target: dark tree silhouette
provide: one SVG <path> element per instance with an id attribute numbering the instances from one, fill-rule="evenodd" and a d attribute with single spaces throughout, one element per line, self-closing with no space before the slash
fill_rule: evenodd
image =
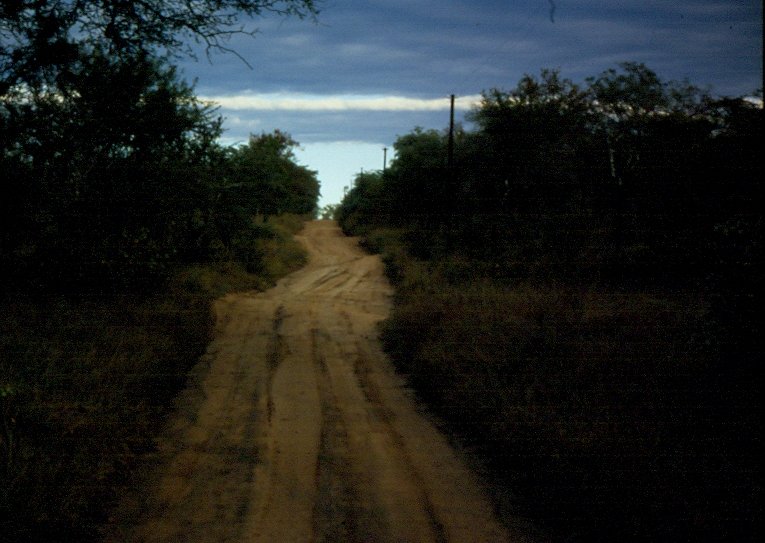
<path id="1" fill-rule="evenodd" d="M 128 275 L 163 275 L 173 262 L 207 258 L 206 249 L 223 231 L 214 225 L 221 222 L 248 230 L 247 218 L 225 220 L 223 216 L 239 213 L 236 205 L 226 211 L 218 206 L 221 181 L 216 180 L 213 170 L 225 171 L 226 156 L 216 142 L 221 126 L 213 110 L 197 101 L 190 86 L 180 81 L 167 59 L 190 52 L 194 39 L 212 50 L 227 50 L 226 40 L 237 33 L 253 34 L 246 21 L 267 13 L 303 17 L 317 14 L 313 0 L 203 0 L 199 1 L 23 0 L 0 4 L 0 198 L 3 208 L 0 254 L 2 273 L 24 281 L 71 282 L 83 285 L 98 277 L 96 283 L 132 280 Z M 313 209 L 318 190 L 289 186 L 278 197 L 295 198 L 289 191 L 303 191 L 301 205 L 268 202 L 269 209 Z M 294 183 L 310 184 L 311 175 L 295 175 Z M 273 198 L 274 193 L 251 196 Z"/>
<path id="2" fill-rule="evenodd" d="M 387 348 L 424 398 L 484 447 L 497 476 L 512 474 L 518 457 L 524 458 L 523 474 L 512 485 L 528 483 L 543 522 L 549 521 L 550 503 L 561 502 L 561 539 L 575 541 L 612 540 L 756 540 L 759 530 L 758 444 L 760 439 L 758 363 L 759 262 L 762 246 L 761 175 L 762 105 L 745 98 L 716 98 L 686 82 L 667 82 L 641 63 L 625 63 L 577 85 L 546 69 L 539 77 L 525 76 L 512 91 L 490 90 L 472 116 L 476 128 L 456 138 L 456 182 L 447 182 L 445 137 L 440 132 L 416 130 L 396 140 L 397 158 L 386 172 L 361 176 L 335 214 L 350 233 L 366 234 L 369 247 L 385 247 L 387 270 L 399 284 L 396 309 L 383 334 Z M 443 220 L 448 201 L 459 201 L 458 220 Z"/>
<path id="3" fill-rule="evenodd" d="M 253 35 L 257 30 L 242 23 L 243 17 L 250 20 L 266 14 L 306 17 L 318 14 L 314 0 L 203 0 L 192 2 L 177 0 L 166 1 L 148 0 L 18 0 L 1 3 L 0 9 L 0 81 L 6 86 L 23 82 L 27 84 L 42 82 L 51 85 L 77 61 L 82 53 L 100 49 L 114 56 L 133 55 L 139 52 L 191 54 L 193 42 L 201 43 L 210 51 L 233 52 L 226 44 L 235 33 Z"/>

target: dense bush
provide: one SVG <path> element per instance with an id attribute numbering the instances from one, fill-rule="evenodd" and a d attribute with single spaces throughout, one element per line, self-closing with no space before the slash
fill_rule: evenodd
<path id="1" fill-rule="evenodd" d="M 306 256 L 290 235 L 303 223 L 298 217 L 274 218 L 265 228 L 270 236 L 258 238 L 259 273 L 255 276 L 233 261 L 187 267 L 173 275 L 163 292 L 149 296 L 118 296 L 75 300 L 67 296 L 47 296 L 45 300 L 16 292 L 0 300 L 0 396 L 0 541 L 94 541 L 119 490 L 145 453 L 153 450 L 156 431 L 178 391 L 185 385 L 187 373 L 205 349 L 214 324 L 210 303 L 214 298 L 235 290 L 262 289 L 272 285 L 276 279 L 302 265 Z"/>
<path id="2" fill-rule="evenodd" d="M 0 9 L 0 222 L 0 289 L 23 289 L 99 293 L 156 286 L 173 273 L 178 264 L 216 260 L 258 233 L 251 227 L 254 212 L 313 214 L 319 192 L 315 173 L 297 165 L 291 152 L 296 142 L 282 132 L 254 137 L 244 149 L 223 149 L 217 142 L 222 122 L 211 107 L 199 101 L 168 60 L 184 48 L 180 33 L 219 48 L 221 38 L 243 31 L 236 23 L 238 13 L 257 15 L 271 11 L 302 16 L 316 13 L 311 1 L 289 0 L 274 3 L 254 0 L 243 2 L 143 2 L 139 5 L 100 2 L 17 2 Z"/>
<path id="3" fill-rule="evenodd" d="M 762 136 L 762 107 L 743 99 L 716 99 L 686 84 L 664 83 L 645 66 L 627 63 L 619 70 L 608 70 L 582 88 L 550 71 L 543 71 L 541 79 L 525 76 L 514 91 L 487 91 L 482 104 L 471 114 L 477 129 L 455 133 L 455 166 L 447 172 L 447 134 L 417 129 L 395 141 L 396 158 L 385 172 L 363 174 L 336 213 L 347 229 L 372 225 L 412 227 L 410 248 L 423 256 L 440 251 L 459 253 L 474 260 L 494 261 L 507 276 L 546 278 L 566 276 L 569 282 L 676 286 L 736 272 L 738 262 L 749 260 L 761 244 L 756 189 L 763 167 L 756 147 Z M 725 273 L 717 264 L 724 261 Z"/>
<path id="4" fill-rule="evenodd" d="M 264 221 L 264 215 L 314 213 L 319 186 L 314 173 L 296 164 L 290 149 L 297 143 L 281 132 L 253 137 L 246 148 L 230 149 L 220 146 L 221 120 L 213 109 L 196 98 L 192 87 L 180 79 L 171 62 L 192 38 L 219 50 L 230 35 L 249 32 L 237 20 L 239 14 L 315 15 L 311 0 L 228 0 L 119 2 L 44 0 L 0 3 L 0 324 L 0 541 L 92 541 L 119 484 L 142 451 L 150 450 L 157 425 L 206 343 L 211 325 L 210 300 L 226 291 L 264 287 L 302 263 L 306 257 L 285 232 L 301 219 Z"/>
<path id="5" fill-rule="evenodd" d="M 115 60 L 99 56 L 83 60 L 83 70 L 71 84 L 71 98 L 28 102 L 6 97 L 6 123 L 0 126 L 5 146 L 0 161 L 5 179 L 2 215 L 1 252 L 3 287 L 96 292 L 152 287 L 166 279 L 179 265 L 231 258 L 251 261 L 259 257 L 250 250 L 260 236 L 270 235 L 253 222 L 256 213 L 314 213 L 319 188 L 315 173 L 296 164 L 290 148 L 298 144 L 280 132 L 253 137 L 247 147 L 223 150 L 215 141 L 220 134 L 220 121 L 209 108 L 198 103 L 190 87 L 177 80 L 174 71 L 149 58 Z M 254 269 L 262 264 L 254 261 L 247 264 Z M 277 145 L 260 145 L 273 140 Z"/>
<path id="6" fill-rule="evenodd" d="M 417 390 L 484 459 L 496 482 L 496 497 L 508 515 L 528 514 L 563 540 L 757 540 L 761 494 L 757 453 L 760 441 L 756 280 L 762 221 L 756 191 L 763 164 L 756 147 L 762 136 L 762 107 L 742 99 L 714 99 L 685 84 L 665 83 L 643 65 L 625 64 L 618 70 L 608 70 L 581 88 L 549 71 L 539 79 L 525 77 L 513 92 L 491 91 L 473 114 L 476 129 L 455 134 L 455 168 L 446 170 L 447 135 L 417 130 L 396 142 L 397 156 L 385 173 L 366 173 L 335 213 L 347 231 L 364 235 L 367 247 L 381 252 L 397 291 L 395 309 L 383 329 L 384 346 Z"/>

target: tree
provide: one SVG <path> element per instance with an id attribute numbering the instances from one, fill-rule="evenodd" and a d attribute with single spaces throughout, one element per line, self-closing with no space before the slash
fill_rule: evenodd
<path id="1" fill-rule="evenodd" d="M 183 259 L 192 236 L 190 216 L 206 197 L 207 188 L 199 184 L 220 131 L 220 121 L 211 109 L 195 100 L 191 87 L 178 81 L 174 70 L 140 54 L 130 59 L 116 59 L 97 54 L 82 59 L 75 78 L 66 84 L 67 100 L 41 95 L 34 101 L 12 103 L 13 115 L 6 116 L 0 130 L 4 135 L 0 165 L 4 174 L 2 246 L 3 273 L 48 281 L 57 276 L 66 282 L 121 281 L 162 272 L 173 260 Z"/>
<path id="2" fill-rule="evenodd" d="M 293 148 L 299 144 L 288 134 L 277 130 L 270 134 L 264 133 L 258 136 L 251 135 L 248 144 L 233 151 L 231 161 L 233 170 L 232 174 L 240 203 L 247 209 L 252 216 L 259 215 L 266 221 L 268 216 L 286 212 L 298 214 L 314 214 L 319 194 L 319 184 L 316 178 L 316 173 L 296 163 Z"/>
<path id="3" fill-rule="evenodd" d="M 472 118 L 478 125 L 485 144 L 492 155 L 488 166 L 493 170 L 485 181 L 499 186 L 487 188 L 486 205 L 492 201 L 498 205 L 513 207 L 513 200 L 536 196 L 532 194 L 546 184 L 562 185 L 555 188 L 556 194 L 568 183 L 572 167 L 579 165 L 581 147 L 588 143 L 588 129 L 591 121 L 590 106 L 584 92 L 570 80 L 561 78 L 556 70 L 543 70 L 539 79 L 529 75 L 524 76 L 513 91 L 507 92 L 495 89 L 484 94 L 480 107 L 473 111 Z"/>
<path id="4" fill-rule="evenodd" d="M 331 220 L 335 218 L 335 215 L 339 207 L 339 204 L 328 204 L 320 208 L 319 215 L 322 220 Z"/>
<path id="5" fill-rule="evenodd" d="M 388 167 L 383 178 L 390 201 L 389 213 L 392 219 L 407 224 L 418 223 L 422 227 L 430 227 L 437 223 L 446 223 L 447 202 L 451 200 L 451 195 L 447 194 L 447 140 L 445 134 L 434 130 L 424 130 L 418 127 L 411 133 L 398 137 L 393 146 L 395 150 L 395 158 Z"/>
<path id="6" fill-rule="evenodd" d="M 468 239 L 481 240 L 475 247 L 487 247 L 495 258 L 526 263 L 539 262 L 541 268 L 551 268 L 553 263 L 564 265 L 576 261 L 571 255 L 586 241 L 580 234 L 586 231 L 581 221 L 589 220 L 591 189 L 600 175 L 602 157 L 594 145 L 591 129 L 593 117 L 586 94 L 580 87 L 553 70 L 543 70 L 539 78 L 526 74 L 512 91 L 494 90 L 484 93 L 482 103 L 471 114 L 479 128 L 472 150 L 472 171 L 470 182 L 471 207 L 474 218 Z"/>
<path id="7" fill-rule="evenodd" d="M 160 1 L 154 0 L 12 0 L 0 4 L 0 95 L 5 94 L 9 85 L 56 86 L 60 77 L 65 77 L 82 55 L 97 49 L 116 57 L 125 56 L 130 57 L 140 53 L 192 54 L 191 41 L 205 45 L 208 51 L 231 51 L 225 44 L 235 34 L 254 34 L 255 29 L 248 29 L 240 23 L 242 17 L 253 18 L 269 13 L 302 17 L 318 14 L 314 0 L 198 0 L 191 2 L 180 0 Z"/>
<path id="8" fill-rule="evenodd" d="M 619 70 L 612 68 L 605 71 L 597 77 L 591 77 L 587 79 L 593 97 L 601 107 L 606 108 L 611 113 L 615 113 L 625 116 L 655 112 L 666 109 L 670 102 L 666 92 L 666 84 L 662 82 L 657 74 L 641 63 L 627 62 L 619 65 Z"/>
<path id="9" fill-rule="evenodd" d="M 205 243 L 198 238 L 216 236 L 213 216 L 221 186 L 210 174 L 211 168 L 224 164 L 224 155 L 215 142 L 222 126 L 214 111 L 198 102 L 191 87 L 179 81 L 167 58 L 190 52 L 193 39 L 213 50 L 226 50 L 226 39 L 237 33 L 253 33 L 237 22 L 241 16 L 254 17 L 270 12 L 282 15 L 312 16 L 317 13 L 313 0 L 200 0 L 195 2 L 142 0 L 19 0 L 0 3 L 0 189 L 4 225 L 0 238 L 0 264 L 5 275 L 50 281 L 57 276 L 83 285 L 100 276 L 100 281 L 126 280 L 128 275 L 161 274 L 173 261 L 203 257 Z"/>

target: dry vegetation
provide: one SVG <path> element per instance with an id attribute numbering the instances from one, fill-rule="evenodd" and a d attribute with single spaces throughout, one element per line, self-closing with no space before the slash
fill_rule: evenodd
<path id="1" fill-rule="evenodd" d="M 267 239 L 258 240 L 262 265 L 259 275 L 249 274 L 238 264 L 228 262 L 184 268 L 170 278 L 168 288 L 152 296 L 75 299 L 65 296 L 43 299 L 17 295 L 2 299 L 3 318 L 0 322 L 0 491 L 0 541 L 86 541 L 94 538 L 119 488 L 139 462 L 142 454 L 154 448 L 153 438 L 177 392 L 183 387 L 187 371 L 204 351 L 213 326 L 210 301 L 228 291 L 267 288 L 279 277 L 303 265 L 306 254 L 290 236 L 303 224 L 297 216 L 272 219 L 265 228 L 272 234 Z"/>
<path id="2" fill-rule="evenodd" d="M 762 210 L 756 207 L 762 175 L 762 107 L 745 98 L 716 98 L 686 83 L 665 82 L 643 64 L 625 63 L 577 85 L 554 71 L 523 77 L 513 91 L 489 90 L 472 114 L 474 129 L 447 134 L 419 129 L 396 139 L 395 158 L 385 171 L 361 173 L 336 213 L 345 231 L 366 236 L 368 247 L 382 251 L 398 291 L 396 307 L 382 334 L 388 350 L 419 392 L 484 458 L 509 508 L 521 509 L 567 541 L 760 540 L 761 489 L 759 461 L 760 421 L 758 264 L 762 250 Z"/>
<path id="3" fill-rule="evenodd" d="M 750 540 L 757 511 L 753 446 L 758 432 L 756 386 L 744 368 L 731 369 L 724 361 L 728 340 L 718 326 L 709 302 L 695 292 L 599 289 L 527 281 L 511 284 L 482 276 L 478 265 L 471 276 L 465 259 L 425 261 L 412 258 L 401 243 L 402 233 L 389 229 L 370 231 L 365 242 L 370 249 L 383 251 L 389 275 L 397 284 L 396 307 L 383 329 L 384 346 L 421 396 L 447 421 L 451 430 L 480 456 L 494 479 L 497 504 L 509 515 L 524 513 L 551 531 L 553 539 L 588 541 L 617 536 L 620 540 L 667 540 L 676 538 Z"/>

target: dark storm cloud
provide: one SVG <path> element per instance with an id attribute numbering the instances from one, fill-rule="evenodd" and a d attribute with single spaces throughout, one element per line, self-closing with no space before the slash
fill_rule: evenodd
<path id="1" fill-rule="evenodd" d="M 352 172 L 379 162 L 376 150 L 373 159 L 360 158 L 381 145 L 387 145 L 416 126 L 441 129 L 448 125 L 448 95 L 473 96 L 492 88 L 512 89 L 523 74 L 538 74 L 542 68 L 559 68 L 563 76 L 580 83 L 623 61 L 644 62 L 665 80 L 688 80 L 717 94 L 744 95 L 762 87 L 762 3 L 758 0 L 553 0 L 324 0 L 318 22 L 269 18 L 257 21 L 260 32 L 255 39 L 237 37 L 228 45 L 253 67 L 233 55 L 214 56 L 210 64 L 201 53 L 199 62 L 184 62 L 185 76 L 198 79 L 197 93 L 228 105 L 220 110 L 227 117 L 225 142 L 245 141 L 248 134 L 282 129 L 304 144 L 320 146 L 323 160 L 337 148 L 335 160 L 329 159 L 319 171 L 325 193 L 340 191 Z M 369 109 L 358 108 L 363 101 Z M 421 102 L 422 109 L 410 107 Z M 551 3 L 556 9 L 551 19 Z"/>
<path id="2" fill-rule="evenodd" d="M 541 68 L 559 68 L 564 76 L 580 82 L 624 61 L 644 62 L 664 79 L 687 80 L 720 94 L 738 95 L 750 93 L 762 85 L 762 10 L 760 2 L 751 0 L 677 0 L 554 1 L 556 17 L 550 18 L 550 2 L 542 0 L 503 1 L 411 0 L 366 1 L 328 0 L 322 3 L 318 22 L 269 18 L 257 21 L 260 31 L 256 38 L 238 37 L 229 44 L 249 65 L 231 54 L 184 63 L 186 77 L 198 79 L 197 92 L 211 98 L 243 94 L 319 95 L 330 100 L 342 95 L 399 97 L 405 99 L 437 99 L 451 94 L 474 95 L 491 88 L 512 88 L 524 73 L 538 74 Z M 232 133 L 247 127 L 279 127 L 320 141 L 346 134 L 342 139 L 379 140 L 422 123 L 437 123 L 434 127 L 444 127 L 443 114 L 405 110 L 365 115 L 361 112 L 333 114 L 324 111 L 264 112 L 256 108 L 223 112 L 236 121 L 227 125 Z"/>

